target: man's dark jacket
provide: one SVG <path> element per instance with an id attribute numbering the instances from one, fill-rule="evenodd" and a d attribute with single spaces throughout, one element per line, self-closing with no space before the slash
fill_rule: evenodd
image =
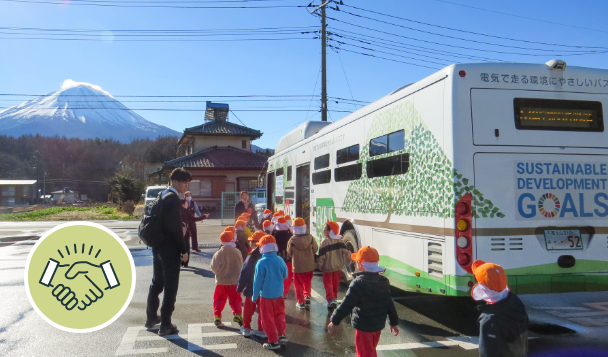
<path id="1" fill-rule="evenodd" d="M 251 214 L 250 218 L 253 222 L 255 226 L 259 226 L 257 214 L 255 212 L 255 208 L 253 204 L 249 201 L 248 201 L 246 206 L 241 199 L 235 206 L 235 221 L 241 214 L 246 213 L 247 213 Z"/>
<path id="2" fill-rule="evenodd" d="M 398 316 L 390 292 L 390 284 L 388 279 L 378 273 L 362 272 L 353 274 L 354 279 L 351 283 L 345 297 L 340 305 L 334 312 L 331 317 L 331 322 L 335 325 L 339 325 L 342 319 L 352 312 L 351 319 L 351 323 L 354 328 L 361 331 L 370 332 L 380 331 L 385 327 L 387 314 L 390 326 L 398 326 Z"/>
<path id="3" fill-rule="evenodd" d="M 186 247 L 184 239 L 182 216 L 182 208 L 179 196 L 173 190 L 168 190 L 168 192 L 162 196 L 162 211 L 161 215 L 162 223 L 162 232 L 166 241 L 160 246 L 167 244 L 174 245 L 181 254 L 187 253 Z"/>
<path id="4" fill-rule="evenodd" d="M 523 303 L 515 294 L 510 293 L 506 298 L 496 303 L 483 305 L 477 308 L 482 311 L 478 321 L 480 326 L 479 351 L 481 357 L 522 357 L 527 355 L 528 339 L 528 316 Z"/>
<path id="5" fill-rule="evenodd" d="M 261 259 L 262 255 L 259 246 L 253 250 L 251 252 L 248 256 L 242 267 L 237 287 L 237 292 L 242 293 L 246 297 L 253 297 L 253 288 L 255 272 L 256 265 L 259 259 Z"/>

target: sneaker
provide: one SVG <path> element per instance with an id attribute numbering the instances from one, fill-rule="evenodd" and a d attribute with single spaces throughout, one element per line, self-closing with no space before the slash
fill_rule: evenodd
<path id="1" fill-rule="evenodd" d="M 265 343 L 263 344 L 263 348 L 267 350 L 276 350 L 281 349 L 281 344 L 277 342 L 275 343 Z"/>
<path id="2" fill-rule="evenodd" d="M 286 344 L 288 341 L 285 335 L 279 335 L 279 343 L 282 344 Z"/>
<path id="3" fill-rule="evenodd" d="M 144 326 L 146 327 L 144 328 L 150 329 L 154 327 L 156 325 L 160 323 L 161 323 L 161 321 L 160 317 L 157 316 L 155 319 L 151 320 L 147 320 Z"/>
<path id="4" fill-rule="evenodd" d="M 161 325 L 158 334 L 160 336 L 173 335 L 178 333 L 180 331 L 176 328 L 178 327 L 174 324 L 172 324 L 168 327 Z"/>
<path id="5" fill-rule="evenodd" d="M 306 304 L 304 303 L 296 303 L 296 307 L 301 310 L 303 310 L 307 308 Z"/>
<path id="6" fill-rule="evenodd" d="M 233 320 L 235 322 L 239 324 L 239 326 L 242 326 L 243 324 L 243 319 L 241 315 L 235 314 Z"/>
<path id="7" fill-rule="evenodd" d="M 331 300 L 331 301 L 327 303 L 329 304 L 327 306 L 328 310 L 330 310 L 335 309 L 337 305 L 335 300 Z"/>
<path id="8" fill-rule="evenodd" d="M 309 296 L 305 296 L 305 304 L 310 305 L 311 303 L 311 297 Z"/>
<path id="9" fill-rule="evenodd" d="M 223 326 L 223 324 L 221 320 L 221 317 L 217 316 L 216 316 L 214 320 L 214 324 L 219 327 L 219 326 Z"/>
<path id="10" fill-rule="evenodd" d="M 267 336 L 264 332 L 263 330 L 257 330 L 252 334 L 255 336 L 261 338 L 267 338 Z"/>
<path id="11" fill-rule="evenodd" d="M 251 329 L 247 328 L 245 328 L 241 326 L 241 327 L 240 331 L 243 336 L 248 338 L 249 337 L 250 337 L 252 333 L 251 334 Z"/>

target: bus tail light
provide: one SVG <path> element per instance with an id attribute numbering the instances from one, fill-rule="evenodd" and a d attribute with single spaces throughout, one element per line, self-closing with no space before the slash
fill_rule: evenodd
<path id="1" fill-rule="evenodd" d="M 455 210 L 455 225 L 456 257 L 458 264 L 465 270 L 470 273 L 472 273 L 471 265 L 472 261 L 472 228 L 471 193 L 467 193 L 456 203 Z"/>

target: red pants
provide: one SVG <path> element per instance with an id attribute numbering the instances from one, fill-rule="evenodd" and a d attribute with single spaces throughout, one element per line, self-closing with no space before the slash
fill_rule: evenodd
<path id="1" fill-rule="evenodd" d="M 339 289 L 339 285 L 341 280 L 341 271 L 337 271 L 333 272 L 323 272 L 323 281 L 324 287 L 326 291 L 326 298 L 328 302 L 337 299 Z"/>
<path id="2" fill-rule="evenodd" d="M 245 300 L 243 315 L 243 327 L 247 329 L 251 329 L 251 325 L 252 317 L 255 311 L 256 305 L 259 309 L 259 299 L 254 303 L 252 301 L 252 297 L 246 297 Z M 261 314 L 258 313 L 258 330 L 263 330 L 262 325 L 262 321 Z"/>
<path id="3" fill-rule="evenodd" d="M 381 331 L 371 332 L 367 332 L 356 330 L 355 333 L 356 353 L 357 357 L 377 357 L 376 348 L 378 344 L 381 333 Z"/>
<path id="4" fill-rule="evenodd" d="M 292 283 L 293 278 L 292 263 L 293 262 L 290 262 L 286 263 L 288 270 L 288 277 L 284 280 L 283 285 L 284 283 L 284 291 L 283 296 L 287 295 Z"/>
<path id="5" fill-rule="evenodd" d="M 285 321 L 285 306 L 283 297 L 275 299 L 267 299 L 260 297 L 259 307 L 262 318 L 262 323 L 263 329 L 268 338 L 268 343 L 278 343 L 278 335 L 285 335 L 286 322 Z"/>
<path id="6" fill-rule="evenodd" d="M 313 271 L 303 273 L 294 273 L 294 285 L 296 297 L 298 303 L 305 303 L 305 296 L 311 296 L 311 282 L 313 275 Z"/>
<path id="7" fill-rule="evenodd" d="M 222 312 L 225 306 L 227 300 L 228 300 L 232 310 L 233 314 L 241 315 L 242 309 L 241 311 L 242 300 L 241 295 L 237 291 L 237 285 L 216 285 L 214 296 L 214 301 L 213 306 L 214 312 L 214 316 L 218 317 L 222 317 Z"/>

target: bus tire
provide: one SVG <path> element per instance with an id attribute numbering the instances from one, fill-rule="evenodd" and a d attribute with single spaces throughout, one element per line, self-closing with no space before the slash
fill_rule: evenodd
<path id="1" fill-rule="evenodd" d="M 353 228 L 344 232 L 342 238 L 348 250 L 352 253 L 357 252 L 359 248 L 358 245 L 358 241 L 356 232 Z M 352 260 L 351 263 L 346 265 L 342 272 L 342 281 L 348 284 L 353 278 L 353 274 L 357 272 L 356 263 Z"/>

